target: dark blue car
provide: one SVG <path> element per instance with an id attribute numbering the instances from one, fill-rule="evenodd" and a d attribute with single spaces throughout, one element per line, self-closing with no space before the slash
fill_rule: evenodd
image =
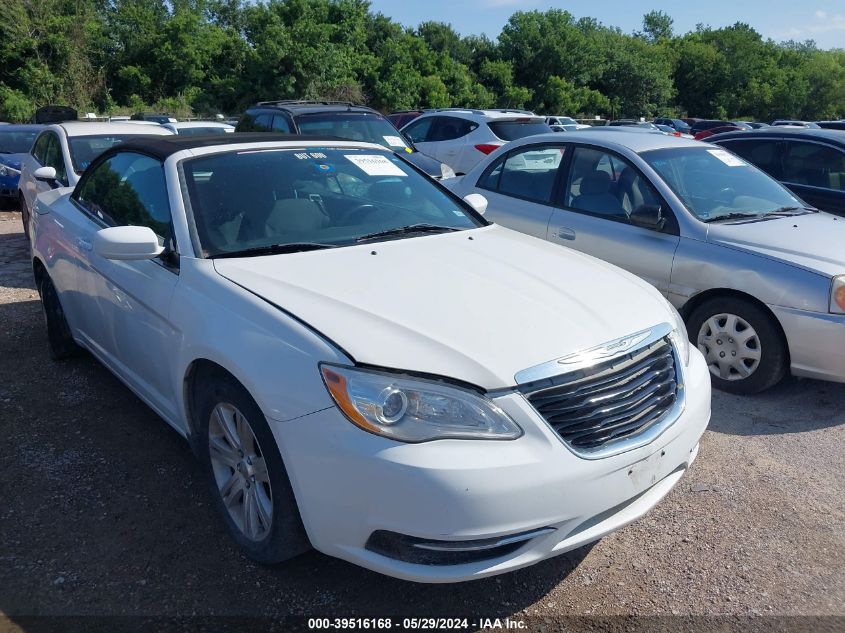
<path id="1" fill-rule="evenodd" d="M 35 138 L 43 126 L 35 124 L 25 125 L 0 125 L 0 206 L 12 200 L 17 201 L 18 195 L 18 185 L 21 163 L 21 155 L 30 151 Z"/>

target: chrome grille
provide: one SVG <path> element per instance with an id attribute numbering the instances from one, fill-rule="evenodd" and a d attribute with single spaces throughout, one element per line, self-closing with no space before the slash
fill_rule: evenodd
<path id="1" fill-rule="evenodd" d="M 678 399 L 679 382 L 673 349 L 667 336 L 645 347 L 600 363 L 575 371 L 521 385 L 520 389 L 530 402 L 567 444 L 575 450 L 594 451 L 617 441 L 637 435 L 660 421 L 670 410 Z"/>

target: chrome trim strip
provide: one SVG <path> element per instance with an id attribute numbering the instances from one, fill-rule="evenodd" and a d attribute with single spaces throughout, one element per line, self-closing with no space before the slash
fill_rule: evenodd
<path id="1" fill-rule="evenodd" d="M 446 541 L 436 542 L 428 542 L 414 543 L 412 546 L 419 549 L 431 551 L 446 552 L 465 552 L 484 551 L 507 545 L 530 540 L 539 536 L 545 535 L 555 531 L 555 528 L 547 527 L 531 531 L 497 539 L 485 539 L 476 541 L 474 545 L 472 541 L 460 541 L 450 542 Z"/>
<path id="2" fill-rule="evenodd" d="M 517 372 L 514 377 L 517 386 L 560 375 L 592 366 L 596 364 L 650 345 L 667 336 L 673 331 L 673 326 L 665 322 L 648 329 L 621 337 L 594 347 L 576 352 Z"/>

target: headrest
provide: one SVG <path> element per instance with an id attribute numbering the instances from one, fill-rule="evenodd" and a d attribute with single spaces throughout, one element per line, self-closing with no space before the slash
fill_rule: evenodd
<path id="1" fill-rule="evenodd" d="M 321 208 L 312 200 L 305 198 L 290 198 L 277 200 L 266 222 L 268 231 L 273 234 L 312 231 L 322 227 L 326 218 Z"/>
<path id="2" fill-rule="evenodd" d="M 611 183 L 609 174 L 603 171 L 594 171 L 583 178 L 580 187 L 580 193 L 583 195 L 594 195 L 608 193 Z"/>

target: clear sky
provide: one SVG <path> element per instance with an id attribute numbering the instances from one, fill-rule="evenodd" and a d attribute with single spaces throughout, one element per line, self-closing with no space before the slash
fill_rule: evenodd
<path id="1" fill-rule="evenodd" d="M 845 48 L 845 0 L 713 0 L 707 1 L 667 0 L 371 0 L 371 10 L 382 13 L 407 26 L 415 27 L 422 21 L 433 20 L 450 23 L 462 35 L 485 33 L 494 40 L 511 14 L 519 10 L 562 8 L 579 17 L 594 17 L 604 24 L 618 27 L 627 32 L 640 29 L 643 14 L 651 10 L 662 10 L 673 17 L 676 33 L 684 33 L 694 29 L 698 22 L 715 27 L 730 25 L 738 21 L 748 23 L 766 37 L 779 41 L 814 39 L 820 48 Z"/>

